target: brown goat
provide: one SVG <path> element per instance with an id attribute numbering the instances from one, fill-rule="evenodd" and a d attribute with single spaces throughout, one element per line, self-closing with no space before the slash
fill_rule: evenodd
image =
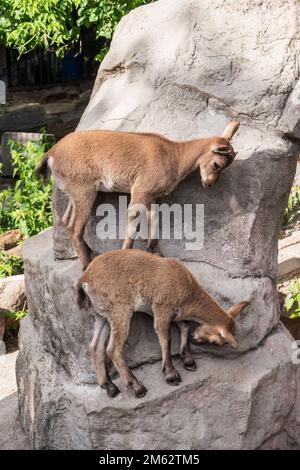
<path id="1" fill-rule="evenodd" d="M 131 199 L 128 213 L 127 234 L 122 248 L 132 248 L 136 232 L 134 222 L 135 216 L 130 209 L 136 204 L 142 204 L 146 207 L 149 225 L 153 219 L 151 204 L 173 191 L 180 182 L 190 173 L 199 167 L 203 186 L 212 186 L 219 178 L 221 170 L 231 164 L 236 154 L 229 142 L 239 126 L 238 121 L 231 121 L 227 126 L 222 137 L 209 137 L 186 142 L 175 142 L 156 134 L 96 130 L 80 131 L 72 133 L 63 138 L 46 153 L 37 168 L 37 173 L 46 179 L 49 175 L 49 167 L 59 188 L 68 194 L 69 200 L 68 206 L 62 220 L 68 230 L 84 269 L 90 263 L 90 252 L 83 239 L 84 229 L 90 215 L 92 206 L 98 191 L 131 193 Z M 152 240 L 149 233 L 147 251 L 155 251 L 158 240 Z"/>
<path id="2" fill-rule="evenodd" d="M 173 365 L 170 352 L 170 321 L 176 322 L 180 330 L 181 336 L 180 352 L 185 369 L 196 370 L 196 364 L 191 354 L 189 344 L 189 321 L 202 323 L 193 333 L 194 341 L 215 343 L 221 346 L 227 343 L 236 348 L 234 319 L 250 302 L 245 301 L 235 305 L 227 312 L 217 303 L 213 299 L 190 272 L 177 260 L 158 257 L 140 250 L 115 250 L 99 256 L 94 259 L 80 278 L 77 285 L 77 299 L 80 307 L 91 307 L 96 320 L 94 335 L 91 345 L 91 353 L 95 363 L 99 383 L 107 392 L 110 397 L 116 396 L 120 391 L 111 380 L 105 364 L 105 354 L 107 353 L 125 385 L 133 389 L 137 397 L 145 396 L 147 390 L 136 378 L 128 367 L 123 356 L 123 348 L 129 333 L 131 318 L 134 312 L 142 311 L 154 316 L 154 326 L 161 346 L 163 370 L 168 384 L 177 385 L 182 380 Z"/>

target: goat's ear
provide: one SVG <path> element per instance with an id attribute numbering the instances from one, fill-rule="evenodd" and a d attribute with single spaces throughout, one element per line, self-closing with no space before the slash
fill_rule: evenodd
<path id="1" fill-rule="evenodd" d="M 232 306 L 228 311 L 228 315 L 232 317 L 234 319 L 240 314 L 242 310 L 247 307 L 250 303 L 249 301 L 245 301 L 241 302 Z"/>
<path id="2" fill-rule="evenodd" d="M 232 140 L 231 139 L 237 131 L 240 125 L 240 122 L 238 121 L 230 121 L 226 127 L 222 135 L 222 137 L 228 140 Z"/>
<path id="3" fill-rule="evenodd" d="M 219 154 L 224 156 L 228 156 L 229 155 L 229 151 L 227 146 L 226 145 L 222 145 L 222 146 L 215 147 L 213 150 L 214 153 Z"/>
<path id="4" fill-rule="evenodd" d="M 221 329 L 219 334 L 225 341 L 233 347 L 235 348 L 237 347 L 237 343 L 234 337 L 229 331 L 225 331 L 222 329 Z"/>

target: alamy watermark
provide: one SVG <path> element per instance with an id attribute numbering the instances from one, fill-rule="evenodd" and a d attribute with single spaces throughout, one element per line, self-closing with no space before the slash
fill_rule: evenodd
<path id="1" fill-rule="evenodd" d="M 118 207 L 108 203 L 104 203 L 98 206 L 96 212 L 96 216 L 101 218 L 96 227 L 96 234 L 99 239 L 104 240 L 125 239 L 127 234 L 130 233 L 130 238 L 144 240 L 150 239 L 154 240 L 158 239 L 167 240 L 175 239 L 185 241 L 185 250 L 200 250 L 204 244 L 204 204 L 185 204 L 183 205 L 175 203 L 171 205 L 165 203 L 159 204 L 152 204 L 148 208 L 143 204 L 138 204 L 128 205 L 128 197 L 121 195 L 119 199 Z"/>

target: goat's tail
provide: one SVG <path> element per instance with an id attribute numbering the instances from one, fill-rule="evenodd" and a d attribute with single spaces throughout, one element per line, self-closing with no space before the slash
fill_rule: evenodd
<path id="1" fill-rule="evenodd" d="M 83 282 L 80 280 L 79 280 L 76 286 L 76 291 L 77 297 L 76 299 L 78 307 L 82 309 L 87 309 L 91 307 L 91 302 L 85 291 L 82 286 Z"/>
<path id="2" fill-rule="evenodd" d="M 39 177 L 43 178 L 44 184 L 47 184 L 49 181 L 51 174 L 50 168 L 48 166 L 48 160 L 49 156 L 47 152 L 38 164 L 35 170 L 36 175 Z"/>

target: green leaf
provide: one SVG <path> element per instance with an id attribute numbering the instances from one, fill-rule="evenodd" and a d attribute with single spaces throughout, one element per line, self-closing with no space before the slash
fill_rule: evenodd
<path id="1" fill-rule="evenodd" d="M 96 30 L 96 37 L 102 35 L 109 40 L 121 18 L 134 8 L 148 3 L 152 0 L 133 0 L 129 1 L 119 0 L 34 0 L 27 1 L 22 0 L 0 0 L 0 40 L 3 45 L 16 48 L 21 55 L 38 47 L 47 48 L 55 48 L 57 55 L 62 56 L 68 49 L 77 44 L 80 38 L 80 28 L 94 26 Z"/>
<path id="2" fill-rule="evenodd" d="M 294 304 L 294 300 L 295 299 L 292 298 L 288 299 L 285 303 L 285 307 L 287 310 L 288 312 L 291 309 Z"/>

